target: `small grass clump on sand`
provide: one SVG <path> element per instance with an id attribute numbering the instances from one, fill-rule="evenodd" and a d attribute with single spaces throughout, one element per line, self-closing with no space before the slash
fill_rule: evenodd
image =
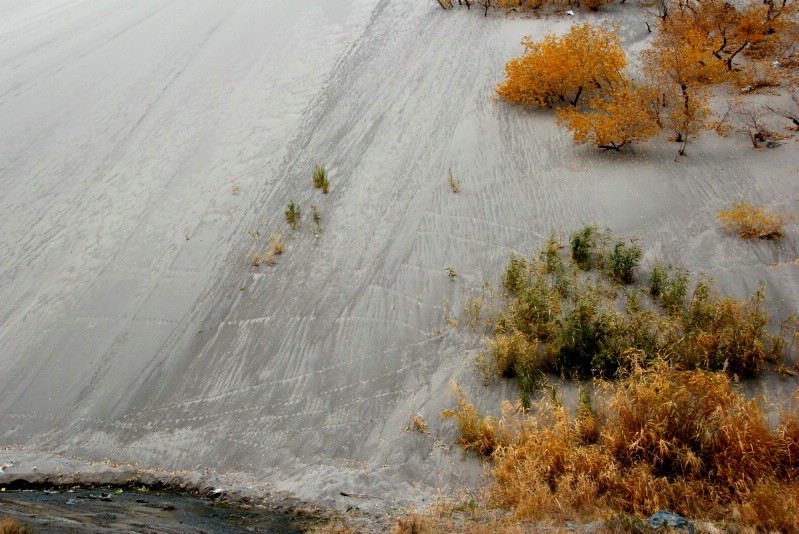
<path id="1" fill-rule="evenodd" d="M 406 431 L 413 431 L 421 433 L 425 433 L 428 428 L 428 424 L 420 414 L 416 414 L 416 415 L 412 417 L 410 422 L 405 428 Z"/>
<path id="2" fill-rule="evenodd" d="M 285 244 L 283 240 L 284 236 L 281 234 L 271 234 L 272 241 L 271 244 L 271 251 L 273 255 L 282 255 L 285 249 Z"/>
<path id="3" fill-rule="evenodd" d="M 315 165 L 312 176 L 314 188 L 322 190 L 323 194 L 328 194 L 329 190 L 329 181 L 326 170 L 323 166 L 319 165 Z"/>
<path id="4" fill-rule="evenodd" d="M 458 193 L 460 190 L 461 180 L 459 179 L 456 180 L 454 177 L 451 169 L 449 169 L 448 178 L 448 183 L 450 188 L 453 193 Z"/>
<path id="5" fill-rule="evenodd" d="M 259 267 L 263 263 L 270 265 L 274 265 L 277 263 L 274 257 L 274 254 L 272 250 L 266 250 L 262 253 L 255 252 L 255 249 L 251 249 L 247 254 L 247 258 L 250 259 L 251 263 L 253 267 Z"/>
<path id="6" fill-rule="evenodd" d="M 713 289 L 712 282 L 702 278 L 690 289 L 688 271 L 656 265 L 650 274 L 648 292 L 626 285 L 642 252 L 634 240 L 629 244 L 619 241 L 610 249 L 603 244 L 613 242 L 611 234 L 588 227 L 572 234 L 571 263 L 564 261 L 558 242 L 553 236 L 536 256 L 528 259 L 512 255 L 501 280 L 506 295 L 488 324 L 488 339 L 483 368 L 488 380 L 493 376 L 518 378 L 524 400 L 542 383 L 545 372 L 580 378 L 600 377 L 611 378 L 620 372 L 627 372 L 637 360 L 645 362 L 664 359 L 689 369 L 725 370 L 740 377 L 756 376 L 766 363 L 779 361 L 785 344 L 784 338 L 769 333 L 768 318 L 762 306 L 764 297 L 762 288 L 749 299 L 736 299 L 724 296 Z M 596 265 L 601 270 L 583 270 L 590 265 Z"/>
<path id="7" fill-rule="evenodd" d="M 312 219 L 316 226 L 317 231 L 321 231 L 321 216 L 316 205 L 312 205 L 311 207 L 312 211 Z"/>
<path id="8" fill-rule="evenodd" d="M 287 206 L 285 213 L 286 221 L 290 225 L 292 229 L 296 229 L 297 224 L 301 218 L 301 210 L 300 206 L 296 204 L 292 199 Z"/>
<path id="9" fill-rule="evenodd" d="M 715 219 L 721 220 L 726 230 L 736 233 L 742 238 L 777 239 L 784 237 L 783 229 L 786 224 L 794 219 L 794 217 L 780 212 L 770 212 L 765 207 L 752 203 L 737 204 L 730 210 L 724 210 L 719 212 Z"/>
<path id="10" fill-rule="evenodd" d="M 750 400 L 736 390 L 726 374 L 701 370 L 684 370 L 661 359 L 646 366 L 637 364 L 616 383 L 602 382 L 595 384 L 603 400 L 594 403 L 586 389 L 574 414 L 558 402 L 543 398 L 530 409 L 505 403 L 500 417 L 483 417 L 458 388 L 458 408 L 443 414 L 455 420 L 461 433 L 458 444 L 492 459 L 495 482 L 489 493 L 490 505 L 510 509 L 515 520 L 588 519 L 622 513 L 647 516 L 665 507 L 682 515 L 718 521 L 731 521 L 760 530 L 795 531 L 799 528 L 799 516 L 795 511 L 799 505 L 799 410 L 795 404 L 784 410 L 777 426 L 771 428 L 762 399 Z"/>

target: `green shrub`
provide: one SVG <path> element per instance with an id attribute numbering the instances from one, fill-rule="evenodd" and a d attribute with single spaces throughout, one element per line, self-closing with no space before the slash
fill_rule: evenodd
<path id="1" fill-rule="evenodd" d="M 622 287 L 642 253 L 636 242 L 617 242 L 598 273 L 582 271 L 575 262 L 568 267 L 563 263 L 557 241 L 553 236 L 539 252 L 539 257 L 528 260 L 512 255 L 501 282 L 506 291 L 504 303 L 487 323 L 491 334 L 486 354 L 487 376 L 517 377 L 523 402 L 528 404 L 531 393 L 542 383 L 545 371 L 564 376 L 586 378 L 593 376 L 612 378 L 638 364 L 661 360 L 689 369 L 724 370 L 741 377 L 756 375 L 766 363 L 779 362 L 785 342 L 782 336 L 771 335 L 768 330 L 768 319 L 762 307 L 763 289 L 749 299 L 740 300 L 721 296 L 701 280 L 688 299 L 689 272 L 683 269 L 655 265 L 649 279 L 649 291 Z"/>
<path id="2" fill-rule="evenodd" d="M 525 286 L 527 282 L 527 261 L 522 257 L 518 257 L 512 253 L 502 281 L 502 286 L 508 293 L 515 294 L 519 293 Z"/>
<path id="3" fill-rule="evenodd" d="M 536 273 L 523 290 L 507 306 L 507 314 L 499 316 L 501 324 L 506 323 L 509 328 L 514 329 L 541 340 L 546 341 L 554 332 L 561 306 L 561 297 L 547 277 L 540 273 Z"/>
<path id="4" fill-rule="evenodd" d="M 680 331 L 671 335 L 674 341 L 669 348 L 680 356 L 680 360 L 686 367 L 727 371 L 741 377 L 757 376 L 765 362 L 779 362 L 785 342 L 780 336 L 768 334 L 768 317 L 762 307 L 764 295 L 762 286 L 749 300 L 740 300 L 729 297 L 723 297 L 704 282 L 699 282 L 694 290 L 691 300 L 682 318 Z"/>
<path id="5" fill-rule="evenodd" d="M 318 232 L 321 230 L 321 224 L 320 226 L 321 218 L 318 209 L 316 205 L 312 205 L 311 207 L 312 211 L 312 218 L 316 226 Z"/>
<path id="6" fill-rule="evenodd" d="M 656 299 L 663 308 L 673 313 L 676 313 L 685 307 L 685 300 L 687 295 L 689 272 L 679 268 L 675 269 L 670 265 L 666 268 L 657 263 L 654 267 L 649 279 L 650 289 L 650 293 L 654 299 Z"/>
<path id="7" fill-rule="evenodd" d="M 687 295 L 689 272 L 678 268 L 669 279 L 664 290 L 662 292 L 660 300 L 661 305 L 668 310 L 675 312 L 682 309 L 685 305 L 685 300 Z"/>
<path id="8" fill-rule="evenodd" d="M 564 248 L 562 244 L 558 240 L 557 236 L 554 232 L 550 237 L 543 249 L 539 250 L 539 256 L 547 273 L 558 273 L 564 271 L 564 264 L 559 251 Z"/>
<path id="9" fill-rule="evenodd" d="M 627 325 L 624 317 L 613 308 L 611 303 L 603 299 L 595 288 L 586 288 L 578 297 L 572 308 L 567 311 L 559 324 L 557 336 L 550 345 L 555 364 L 555 370 L 563 375 L 584 378 L 595 376 L 613 377 L 621 365 L 623 349 L 630 344 L 625 342 Z"/>
<path id="10" fill-rule="evenodd" d="M 657 263 L 653 268 L 653 269 L 649 279 L 650 288 L 649 290 L 652 297 L 659 298 L 668 280 L 668 274 L 663 266 Z"/>
<path id="11" fill-rule="evenodd" d="M 575 231 L 570 235 L 571 256 L 572 260 L 577 264 L 580 269 L 589 270 L 593 267 L 593 255 L 596 247 L 597 235 L 597 228 L 594 226 L 585 226 L 584 228 Z"/>
<path id="12" fill-rule="evenodd" d="M 635 281 L 635 269 L 643 255 L 641 249 L 637 244 L 635 240 L 631 240 L 629 245 L 622 242 L 617 242 L 611 252 L 607 254 L 605 261 L 605 266 L 612 278 L 624 284 L 629 284 Z"/>

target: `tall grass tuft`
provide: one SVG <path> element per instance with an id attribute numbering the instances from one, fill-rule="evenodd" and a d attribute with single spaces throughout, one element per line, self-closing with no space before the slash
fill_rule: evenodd
<path id="1" fill-rule="evenodd" d="M 320 165 L 315 165 L 312 176 L 313 184 L 314 188 L 322 190 L 323 194 L 328 194 L 330 185 L 326 169 Z"/>
<path id="2" fill-rule="evenodd" d="M 296 227 L 301 218 L 301 207 L 292 200 L 291 199 L 285 211 L 285 215 L 287 223 L 291 226 L 292 229 L 296 229 Z"/>

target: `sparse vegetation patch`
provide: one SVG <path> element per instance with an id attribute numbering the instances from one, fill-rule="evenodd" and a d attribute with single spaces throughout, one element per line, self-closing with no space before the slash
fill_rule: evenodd
<path id="1" fill-rule="evenodd" d="M 531 259 L 511 255 L 501 280 L 505 294 L 487 323 L 487 347 L 480 364 L 486 379 L 513 378 L 519 381 L 520 400 L 502 403 L 500 416 L 484 416 L 454 382 L 457 407 L 441 414 L 457 423 L 459 446 L 491 460 L 495 482 L 481 506 L 508 509 L 514 522 L 613 519 L 609 525 L 632 525 L 659 510 L 770 531 L 793 531 L 799 526 L 799 389 L 792 403 L 784 405 L 777 425 L 770 422 L 764 398 L 748 398 L 734 386 L 739 379 L 756 375 L 769 362 L 779 369 L 788 336 L 771 334 L 763 305 L 763 287 L 747 300 L 727 297 L 714 290 L 712 281 L 701 277 L 692 285 L 689 271 L 657 263 L 646 278 L 645 289 L 633 284 L 642 252 L 635 240 L 623 241 L 594 226 L 587 226 L 570 234 L 568 254 L 555 233 Z M 583 379 L 576 408 L 569 410 L 548 382 L 547 372 Z"/>
<path id="2" fill-rule="evenodd" d="M 552 237 L 536 256 L 526 259 L 512 255 L 501 280 L 506 295 L 488 324 L 488 339 L 482 367 L 488 381 L 493 377 L 517 377 L 525 404 L 541 385 L 547 372 L 582 378 L 599 377 L 611 378 L 630 371 L 634 365 L 663 360 L 687 369 L 724 370 L 739 377 L 756 376 L 766 363 L 779 361 L 786 342 L 781 336 L 769 333 L 767 316 L 762 305 L 764 297 L 762 288 L 749 299 L 726 298 L 713 288 L 713 282 L 700 277 L 692 288 L 689 284 L 689 272 L 656 264 L 648 277 L 648 291 L 632 285 L 642 251 L 635 241 L 618 241 L 610 233 L 588 226 L 571 234 L 571 261 L 566 260 L 556 237 Z"/>

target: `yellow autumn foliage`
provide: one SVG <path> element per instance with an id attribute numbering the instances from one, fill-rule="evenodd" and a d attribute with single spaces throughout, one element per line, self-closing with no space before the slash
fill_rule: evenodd
<path id="1" fill-rule="evenodd" d="M 526 50 L 523 56 L 511 60 L 505 67 L 505 81 L 499 84 L 497 94 L 510 103 L 536 107 L 549 107 L 561 102 L 577 105 L 581 96 L 593 96 L 609 91 L 621 81 L 622 71 L 627 65 L 626 56 L 620 45 L 620 39 L 612 29 L 588 24 L 571 26 L 569 31 L 561 36 L 550 34 L 540 41 L 535 43 L 530 37 L 523 38 L 522 43 Z"/>
<path id="2" fill-rule="evenodd" d="M 564 125 L 573 135 L 575 143 L 595 145 L 600 148 L 617 150 L 636 141 L 645 141 L 659 133 L 659 127 L 650 102 L 657 99 L 657 93 L 650 87 L 627 82 L 616 88 L 614 92 L 606 97 L 595 97 L 590 100 L 587 110 L 574 107 L 566 107 L 558 111 L 556 122 L 560 125 Z"/>
<path id="3" fill-rule="evenodd" d="M 786 224 L 794 220 L 793 216 L 784 213 L 768 211 L 765 207 L 752 203 L 744 203 L 733 206 L 730 210 L 721 210 L 715 218 L 721 220 L 726 230 L 737 233 L 740 238 L 747 238 L 775 239 L 784 237 L 783 228 Z"/>
<path id="4" fill-rule="evenodd" d="M 683 87 L 672 86 L 664 95 L 664 99 L 667 104 L 662 115 L 662 121 L 663 127 L 675 132 L 675 141 L 684 142 L 689 138 L 697 137 L 712 113 L 708 105 L 709 95 L 708 89 L 701 85 L 681 86 Z"/>

